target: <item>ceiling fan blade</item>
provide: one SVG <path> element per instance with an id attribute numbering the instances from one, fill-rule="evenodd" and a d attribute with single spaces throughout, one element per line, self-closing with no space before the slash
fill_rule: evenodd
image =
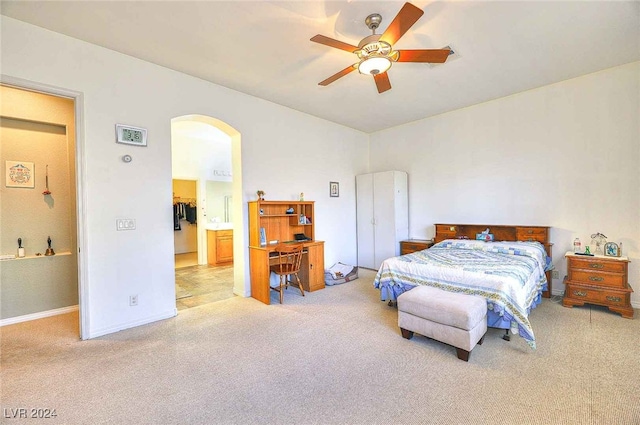
<path id="1" fill-rule="evenodd" d="M 349 44 L 341 41 L 337 40 L 319 34 L 309 39 L 312 41 L 317 43 L 344 50 L 352 53 L 358 49 L 358 47 Z"/>
<path id="2" fill-rule="evenodd" d="M 444 63 L 450 55 L 451 49 L 424 49 L 422 50 L 398 50 L 399 56 L 396 62 L 411 62 L 434 63 Z"/>
<path id="3" fill-rule="evenodd" d="M 421 9 L 407 2 L 402 8 L 380 38 L 380 41 L 384 41 L 393 46 L 417 21 L 424 13 Z"/>
<path id="4" fill-rule="evenodd" d="M 374 75 L 374 79 L 379 93 L 382 93 L 390 89 L 391 89 L 391 85 L 387 71 L 383 73 Z"/>
<path id="5" fill-rule="evenodd" d="M 319 83 L 318 84 L 322 86 L 326 86 L 331 83 L 340 78 L 355 70 L 357 64 L 354 64 L 342 70 L 328 78 Z"/>

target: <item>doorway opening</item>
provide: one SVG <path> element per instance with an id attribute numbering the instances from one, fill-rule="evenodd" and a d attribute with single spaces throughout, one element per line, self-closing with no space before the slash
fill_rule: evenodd
<path id="1" fill-rule="evenodd" d="M 194 266 L 198 265 L 198 233 L 197 210 L 197 180 L 189 180 L 173 179 L 173 207 L 174 229 L 174 246 L 175 268 L 180 268 Z"/>
<path id="2" fill-rule="evenodd" d="M 82 308 L 84 256 L 79 254 L 80 240 L 84 240 L 81 210 L 82 171 L 79 165 L 82 148 L 76 129 L 81 101 L 81 94 L 42 87 L 36 83 L 4 77 L 0 89 L 3 98 L 0 131 L 2 140 L 1 151 L 3 174 L 8 180 L 0 187 L 1 252 L 16 252 L 4 261 L 0 276 L 2 299 L 0 326 L 53 317 L 42 322 L 42 326 L 54 326 L 58 334 L 64 330 L 85 340 L 87 310 Z"/>
<path id="3" fill-rule="evenodd" d="M 246 296 L 244 277 L 243 223 L 240 160 L 240 136 L 238 132 L 219 120 L 201 115 L 190 115 L 172 119 L 171 127 L 175 262 L 176 284 L 176 308 L 180 310 L 230 298 L 236 295 Z"/>

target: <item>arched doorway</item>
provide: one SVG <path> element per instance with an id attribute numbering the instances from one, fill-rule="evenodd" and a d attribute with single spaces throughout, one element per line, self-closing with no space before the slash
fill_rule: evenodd
<path id="1" fill-rule="evenodd" d="M 248 285 L 245 281 L 245 245 L 244 241 L 245 217 L 243 205 L 241 157 L 241 135 L 237 130 L 220 120 L 207 116 L 194 114 L 172 118 L 172 174 L 174 179 L 195 180 L 196 194 L 197 221 L 201 224 L 197 232 L 197 264 L 204 265 L 209 263 L 210 244 L 207 243 L 207 231 L 215 228 L 233 228 L 233 293 L 243 297 L 249 295 Z M 203 158 L 197 154 L 198 149 L 204 149 L 192 141 L 184 144 L 190 146 L 191 152 L 185 152 L 177 133 L 177 128 L 191 133 L 194 138 L 200 138 L 204 144 L 213 143 L 216 139 L 227 142 L 230 159 L 227 166 L 224 161 Z M 212 183 L 226 181 L 230 181 L 230 196 L 224 196 L 225 205 L 218 209 L 207 206 L 207 181 L 210 189 Z M 190 166 L 199 169 L 188 171 Z"/>

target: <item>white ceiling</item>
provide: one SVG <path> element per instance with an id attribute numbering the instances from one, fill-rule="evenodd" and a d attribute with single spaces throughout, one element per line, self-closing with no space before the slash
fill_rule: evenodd
<path id="1" fill-rule="evenodd" d="M 316 84 L 357 61 L 352 53 L 311 42 L 310 37 L 320 34 L 355 45 L 372 32 L 363 24 L 367 14 L 380 13 L 384 19 L 377 33 L 383 32 L 402 6 L 403 1 L 340 1 L 2 1 L 0 12 L 5 15 L 136 57 L 368 133 L 623 64 L 640 60 L 640 2 L 606 1 L 449 1 L 435 2 L 416 0 L 412 3 L 425 11 L 424 16 L 393 46 L 399 49 L 426 49 L 450 46 L 458 53 L 442 65 L 395 63 L 389 71 L 392 89 L 379 95 L 372 77 L 353 72 L 325 87 Z"/>

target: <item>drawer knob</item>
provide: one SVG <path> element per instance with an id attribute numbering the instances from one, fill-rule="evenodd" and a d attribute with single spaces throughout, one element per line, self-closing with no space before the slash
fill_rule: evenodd
<path id="1" fill-rule="evenodd" d="M 527 233 L 529 234 L 533 234 L 533 230 L 528 230 Z"/>
<path id="2" fill-rule="evenodd" d="M 621 297 L 607 296 L 606 299 L 608 301 L 617 302 L 621 302 Z"/>
<path id="3" fill-rule="evenodd" d="M 590 264 L 590 267 L 594 269 L 601 269 L 605 266 L 602 264 L 597 263 L 594 263 Z"/>
<path id="4" fill-rule="evenodd" d="M 582 297 L 586 297 L 587 295 L 587 293 L 583 291 L 574 291 L 574 295 L 577 296 Z"/>
<path id="5" fill-rule="evenodd" d="M 603 277 L 595 276 L 591 276 L 590 275 L 589 280 L 595 282 L 600 282 L 604 280 L 604 278 Z"/>

